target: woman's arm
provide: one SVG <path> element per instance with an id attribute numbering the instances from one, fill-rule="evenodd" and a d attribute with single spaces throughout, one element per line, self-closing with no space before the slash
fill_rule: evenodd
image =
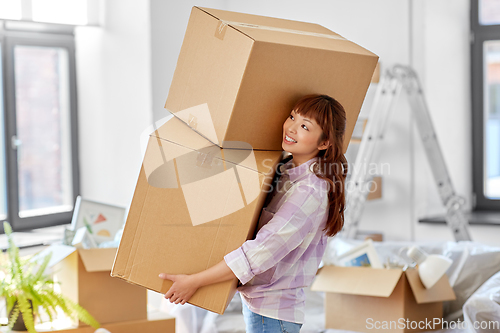
<path id="1" fill-rule="evenodd" d="M 170 300 L 170 302 L 177 304 L 184 304 L 188 301 L 198 288 L 211 284 L 230 280 L 237 277 L 227 265 L 223 259 L 222 261 L 208 269 L 198 273 L 190 275 L 175 275 L 163 273 L 159 275 L 160 278 L 172 281 L 173 284 L 164 297 Z"/>

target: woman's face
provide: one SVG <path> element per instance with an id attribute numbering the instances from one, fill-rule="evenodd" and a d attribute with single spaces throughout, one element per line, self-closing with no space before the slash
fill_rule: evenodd
<path id="1" fill-rule="evenodd" d="M 306 118 L 292 110 L 289 116 L 283 125 L 283 135 L 282 146 L 283 150 L 292 153 L 294 162 L 297 166 L 316 156 L 320 150 L 328 148 L 328 141 L 318 142 L 322 134 L 322 130 L 315 120 L 313 119 Z"/>

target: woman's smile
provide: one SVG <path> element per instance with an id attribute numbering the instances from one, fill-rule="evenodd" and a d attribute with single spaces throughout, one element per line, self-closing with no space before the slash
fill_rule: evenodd
<path id="1" fill-rule="evenodd" d="M 288 144 L 292 144 L 297 143 L 297 141 L 291 137 L 286 134 L 285 133 L 284 141 L 283 139 L 284 143 Z"/>

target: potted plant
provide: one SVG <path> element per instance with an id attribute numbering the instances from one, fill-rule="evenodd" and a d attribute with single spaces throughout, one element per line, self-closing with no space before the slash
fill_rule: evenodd
<path id="1" fill-rule="evenodd" d="M 54 319 L 56 315 L 56 309 L 59 308 L 67 315 L 73 318 L 77 318 L 81 321 L 95 328 L 100 326 L 98 322 L 83 308 L 68 298 L 54 291 L 54 281 L 44 273 L 50 260 L 50 255 L 44 257 L 42 263 L 20 257 L 18 248 L 14 243 L 10 223 L 4 222 L 3 227 L 8 239 L 8 247 L 7 254 L 1 254 L 0 261 L 0 297 L 5 297 L 9 319 L 8 323 L 9 329 L 13 328 L 15 324 L 21 316 L 25 326 L 24 330 L 26 330 L 30 333 L 36 332 L 34 325 L 35 321 L 35 316 L 39 315 L 39 309 L 43 309 L 50 321 Z M 15 330 L 21 330 L 17 326 Z"/>

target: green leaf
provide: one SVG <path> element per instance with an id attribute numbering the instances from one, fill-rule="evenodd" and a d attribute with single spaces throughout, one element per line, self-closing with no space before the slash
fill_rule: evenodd
<path id="1" fill-rule="evenodd" d="M 52 253 L 49 253 L 49 254 L 45 256 L 43 261 L 41 265 L 38 269 L 37 273 L 33 276 L 33 280 L 32 283 L 35 283 L 39 281 L 44 275 L 44 273 L 50 260 L 52 256 Z"/>
<path id="2" fill-rule="evenodd" d="M 25 295 L 21 293 L 18 296 L 18 303 L 20 311 L 23 315 L 23 319 L 26 327 L 27 328 L 29 333 L 36 333 L 36 331 L 34 327 L 34 320 L 32 308 Z"/>
<path id="3" fill-rule="evenodd" d="M 32 305 L 34 313 L 37 314 L 38 310 L 37 312 L 38 307 L 44 304 L 45 302 L 43 295 L 42 295 L 36 290 L 34 286 L 29 286 L 27 287 L 31 290 L 30 291 L 29 293 L 31 297 L 30 298 L 32 301 Z"/>
<path id="4" fill-rule="evenodd" d="M 100 325 L 95 318 L 82 307 L 69 299 L 65 297 L 64 297 L 67 304 L 73 311 L 78 317 L 81 321 L 91 326 L 96 329 L 100 327 Z"/>
<path id="5" fill-rule="evenodd" d="M 84 216 L 83 221 L 86 227 L 90 234 L 93 234 L 93 232 L 91 224 L 88 223 L 85 217 Z"/>
<path id="6" fill-rule="evenodd" d="M 76 317 L 83 322 L 95 328 L 99 328 L 100 325 L 95 318 L 91 315 L 83 308 L 65 296 L 61 295 L 58 295 L 53 292 L 48 292 L 66 314 L 74 318 Z"/>
<path id="7" fill-rule="evenodd" d="M 34 315 L 38 313 L 42 308 L 51 321 L 56 317 L 57 309 L 61 308 L 64 313 L 70 317 L 77 318 L 83 322 L 95 328 L 100 326 L 98 322 L 83 308 L 68 298 L 54 291 L 54 286 L 55 282 L 44 273 L 50 260 L 50 255 L 43 258 L 43 262 L 21 258 L 19 255 L 19 250 L 14 243 L 12 235 L 12 227 L 6 222 L 4 222 L 4 229 L 8 239 L 8 243 L 9 247 L 5 258 L 0 257 L 0 268 L 5 274 L 5 278 L 0 279 L 0 295 L 5 297 L 8 311 L 12 310 L 9 320 L 9 325 L 12 327 L 20 314 L 22 314 L 27 328 L 30 333 L 36 332 L 34 326 Z"/>
<path id="8" fill-rule="evenodd" d="M 18 317 L 20 312 L 19 308 L 17 304 L 15 304 L 11 313 L 11 315 L 8 322 L 8 329 L 11 330 L 16 321 Z"/>

